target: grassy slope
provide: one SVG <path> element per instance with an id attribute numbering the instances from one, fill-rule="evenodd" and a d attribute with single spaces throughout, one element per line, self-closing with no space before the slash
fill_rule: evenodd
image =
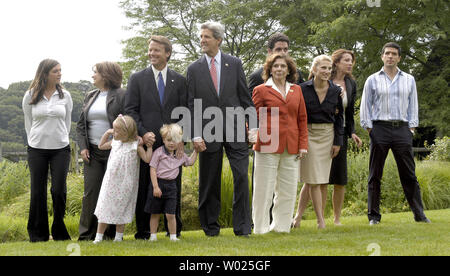
<path id="1" fill-rule="evenodd" d="M 52 242 L 33 244 L 26 242 L 14 242 L 0 244 L 0 255 L 55 255 L 68 256 L 73 251 L 68 251 L 69 245 L 73 243 L 79 245 L 81 256 L 92 255 L 187 256 L 255 256 L 346 255 L 368 256 L 374 251 L 368 250 L 368 246 L 374 243 L 378 245 L 382 256 L 393 255 L 450 255 L 450 236 L 447 231 L 450 227 L 450 209 L 426 211 L 427 216 L 432 220 L 432 224 L 415 223 L 411 212 L 384 215 L 381 224 L 376 226 L 369 226 L 365 216 L 357 217 L 347 217 L 342 219 L 344 226 L 338 227 L 332 225 L 332 220 L 327 220 L 327 229 L 320 231 L 316 229 L 315 220 L 306 220 L 302 222 L 302 228 L 293 230 L 290 234 L 272 233 L 264 235 L 253 235 L 248 239 L 235 237 L 231 229 L 223 229 L 219 237 L 207 238 L 202 231 L 183 232 L 182 240 L 177 243 L 170 242 L 162 233 L 158 235 L 159 240 L 155 243 L 144 241 L 135 241 L 133 236 L 126 236 L 124 242 L 120 243 L 107 242 L 97 245 L 87 242 Z"/>

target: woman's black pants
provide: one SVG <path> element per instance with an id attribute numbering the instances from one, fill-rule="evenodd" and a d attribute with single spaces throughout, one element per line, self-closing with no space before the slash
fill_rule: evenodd
<path id="1" fill-rule="evenodd" d="M 69 168 L 70 160 L 70 146 L 55 150 L 37 149 L 28 147 L 28 161 L 31 179 L 31 197 L 28 223 L 27 228 L 31 242 L 49 241 L 49 232 L 47 202 L 47 188 L 48 172 L 50 167 L 51 181 L 51 193 L 53 204 L 53 221 L 51 229 L 51 233 L 54 240 L 71 240 L 64 222 L 67 189 L 66 180 Z"/>

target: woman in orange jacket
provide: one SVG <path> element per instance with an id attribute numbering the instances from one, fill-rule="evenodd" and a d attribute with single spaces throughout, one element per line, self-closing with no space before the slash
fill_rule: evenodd
<path id="1" fill-rule="evenodd" d="M 308 136 L 306 108 L 300 86 L 294 84 L 297 77 L 296 65 L 292 58 L 283 54 L 275 54 L 267 58 L 263 72 L 265 83 L 256 87 L 253 92 L 253 101 L 257 110 L 259 121 L 258 137 L 254 146 L 255 154 L 253 205 L 254 234 L 263 234 L 270 231 L 283 232 L 289 232 L 295 205 L 297 187 L 299 159 L 306 155 L 308 146 Z M 272 212 L 273 220 L 270 225 L 270 208 L 273 202 Z"/>

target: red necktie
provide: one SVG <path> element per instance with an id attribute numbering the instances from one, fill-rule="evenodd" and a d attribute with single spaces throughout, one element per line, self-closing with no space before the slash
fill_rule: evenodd
<path id="1" fill-rule="evenodd" d="M 213 56 L 211 59 L 211 63 L 210 72 L 213 83 L 216 90 L 216 92 L 218 92 L 218 88 L 217 73 L 215 64 L 215 60 Z"/>

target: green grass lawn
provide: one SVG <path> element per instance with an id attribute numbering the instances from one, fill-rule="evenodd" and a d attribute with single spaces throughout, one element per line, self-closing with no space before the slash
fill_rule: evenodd
<path id="1" fill-rule="evenodd" d="M 292 230 L 290 234 L 270 233 L 263 235 L 251 235 L 250 238 L 235 237 L 231 229 L 222 229 L 220 236 L 211 238 L 204 235 L 202 231 L 183 232 L 180 241 L 176 243 L 172 242 L 162 233 L 158 234 L 158 241 L 153 243 L 146 241 L 135 241 L 132 235 L 126 236 L 124 242 L 118 243 L 108 241 L 95 245 L 90 242 L 57 242 L 51 241 L 46 243 L 12 242 L 0 244 L 0 255 L 19 255 L 34 256 L 49 255 L 68 256 L 72 253 L 78 253 L 83 256 L 102 255 L 179 256 L 292 256 L 315 255 L 344 255 L 367 256 L 378 252 L 381 256 L 398 255 L 450 255 L 450 209 L 425 212 L 432 222 L 431 224 L 415 223 L 411 212 L 383 215 L 381 224 L 374 226 L 369 226 L 366 216 L 354 217 L 347 217 L 342 219 L 343 226 L 338 227 L 333 225 L 331 219 L 327 219 L 327 228 L 323 230 L 317 230 L 315 220 L 306 220 L 302 222 L 301 228 Z M 379 248 L 376 250 L 370 248 Z"/>

